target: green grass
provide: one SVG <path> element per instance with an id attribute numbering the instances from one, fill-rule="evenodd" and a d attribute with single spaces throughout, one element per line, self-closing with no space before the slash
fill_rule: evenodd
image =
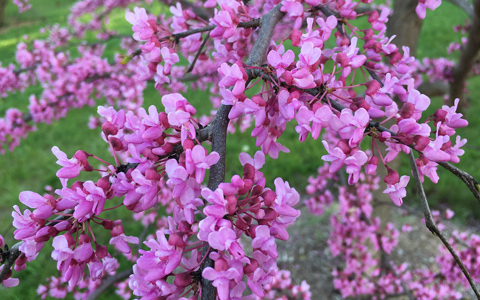
<path id="1" fill-rule="evenodd" d="M 13 243 L 13 230 L 10 216 L 13 205 L 19 204 L 18 195 L 23 189 L 42 193 L 46 184 L 58 189 L 61 185 L 55 175 L 58 168 L 55 157 L 51 152 L 51 147 L 56 145 L 71 157 L 77 149 L 81 149 L 112 161 L 105 144 L 99 136 L 99 130 L 87 130 L 88 115 L 96 114 L 95 107 L 87 107 L 81 110 L 71 111 L 66 118 L 55 122 L 51 125 L 39 124 L 37 131 L 29 135 L 14 152 L 8 152 L 0 158 L 2 169 L 0 176 L 0 232 L 9 244 Z M 17 43 L 24 40 L 23 36 L 28 35 L 30 39 L 43 37 L 38 28 L 56 23 L 65 24 L 69 7 L 76 1 L 44 0 L 33 4 L 33 10 L 23 14 L 17 14 L 15 6 L 9 3 L 7 10 L 6 27 L 0 30 L 0 60 L 5 64 L 13 61 Z M 291 154 L 281 153 L 277 160 L 267 158 L 267 162 L 263 171 L 267 179 L 267 186 L 272 187 L 275 178 L 282 177 L 302 192 L 306 184 L 306 180 L 323 162 L 320 158 L 325 152 L 320 140 L 314 141 L 310 139 L 301 144 L 291 123 L 286 132 L 278 141 L 290 149 Z M 418 53 L 419 57 L 440 57 L 446 54 L 446 48 L 450 42 L 459 40 L 458 34 L 454 32 L 452 26 L 463 22 L 465 16 L 459 9 L 444 1 L 441 7 L 434 12 L 428 11 L 420 39 Z M 434 206 L 440 207 L 444 204 L 450 204 L 462 219 L 480 216 L 478 204 L 459 180 L 441 169 L 439 185 L 430 184 L 427 178 L 425 186 Z M 19 287 L 11 289 L 0 288 L 1 299 L 36 299 L 36 287 L 43 282 L 45 278 L 56 273 L 55 265 L 49 256 L 41 253 L 36 261 L 29 263 L 26 270 L 18 273 L 21 280 Z M 476 117 L 480 112 L 480 104 L 476 101 L 480 96 L 480 82 L 477 77 L 469 82 L 472 102 L 467 117 L 471 126 L 459 130 L 460 135 L 469 140 L 459 167 L 474 175 L 479 175 L 480 143 L 476 138 L 476 130 L 480 125 L 480 119 Z M 256 152 L 255 139 L 250 138 L 250 129 L 243 133 L 238 131 L 228 137 L 227 166 L 227 181 L 234 174 L 241 173 L 241 166 L 238 160 L 239 153 L 245 151 L 252 155 Z M 32 93 L 40 93 L 41 89 L 35 87 L 27 90 L 24 94 L 16 93 L 0 101 L 0 116 L 9 107 L 13 106 L 25 109 L 28 104 L 28 96 Z M 124 10 L 118 9 L 110 19 L 110 26 L 124 34 L 130 34 L 130 26 L 124 19 Z M 190 90 L 185 95 L 194 105 L 201 104 L 201 112 L 208 112 L 209 108 L 204 104 L 208 95 Z M 145 106 L 160 104 L 160 97 L 151 84 L 145 92 Z M 108 41 L 106 55 L 111 59 L 118 48 L 118 39 Z M 128 229 L 134 234 L 141 230 L 140 225 L 128 221 L 132 227 Z M 402 164 L 402 174 L 409 174 L 408 163 L 406 159 Z M 149 9 L 156 13 L 166 10 L 157 4 Z M 443 99 L 431 99 L 436 108 L 441 106 Z M 113 293 L 108 293 L 105 299 L 118 299 Z M 413 196 L 405 201 L 409 204 L 417 200 Z M 119 216 L 128 219 L 130 214 L 126 212 Z M 74 56 L 77 50 L 73 47 L 68 49 Z M 90 41 L 95 41 L 94 35 L 90 35 L 86 38 Z"/>

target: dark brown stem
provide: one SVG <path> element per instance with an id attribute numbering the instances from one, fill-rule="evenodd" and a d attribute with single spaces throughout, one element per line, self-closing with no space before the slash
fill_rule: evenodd
<path id="1" fill-rule="evenodd" d="M 413 151 L 410 151 L 409 158 L 410 163 L 414 179 L 416 183 L 417 188 L 420 198 L 424 214 L 426 227 L 434 234 L 439 237 L 442 242 L 451 254 L 454 259 L 468 281 L 478 300 L 480 300 L 480 293 L 478 289 L 469 272 L 461 260 L 458 256 L 456 252 L 444 236 L 436 225 L 432 214 L 421 182 L 420 177 L 415 160 L 414 156 Z"/>
<path id="2" fill-rule="evenodd" d="M 186 72 L 187 73 L 188 73 L 192 72 L 197 61 L 201 53 L 202 53 L 205 46 L 209 39 L 209 34 L 207 34 L 204 39 L 201 45 L 199 50 L 198 50 L 196 55 L 193 60 L 190 66 Z"/>

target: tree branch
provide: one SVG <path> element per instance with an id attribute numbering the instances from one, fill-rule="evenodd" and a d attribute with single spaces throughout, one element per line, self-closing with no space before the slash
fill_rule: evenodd
<path id="1" fill-rule="evenodd" d="M 132 273 L 133 275 L 133 269 L 131 268 L 126 270 L 125 270 L 115 274 L 115 275 L 107 277 L 103 282 L 93 293 L 88 296 L 87 300 L 94 300 L 96 299 L 111 286 L 117 282 L 123 280 L 127 279 Z"/>
<path id="2" fill-rule="evenodd" d="M 208 186 L 211 190 L 215 190 L 225 179 L 225 163 L 227 127 L 229 122 L 228 115 L 232 107 L 229 105 L 221 105 L 212 121 L 208 126 L 211 130 L 209 136 L 212 143 L 212 151 L 216 151 L 220 155 L 220 159 L 216 164 L 211 167 Z M 248 59 L 246 63 L 249 65 L 260 66 L 263 62 L 276 25 L 283 17 L 284 13 L 280 11 L 282 4 L 280 3 L 261 18 L 260 23 L 261 28 Z M 216 289 L 212 284 L 212 282 L 202 277 L 201 282 L 201 300 L 216 300 Z M 210 257 L 206 257 L 200 268 L 200 273 L 207 267 L 213 267 L 214 263 Z M 202 255 L 209 255 L 209 246 L 205 246 L 202 250 Z"/>
<path id="3" fill-rule="evenodd" d="M 474 19 L 475 14 L 474 10 L 473 5 L 466 0 L 447 0 L 447 1 L 460 8 L 468 15 L 470 19 Z"/>
<path id="4" fill-rule="evenodd" d="M 416 184 L 422 205 L 425 218 L 426 227 L 434 234 L 437 235 L 448 250 L 460 268 L 467 279 L 469 283 L 477 298 L 480 300 L 480 293 L 475 284 L 469 272 L 453 248 L 448 241 L 443 235 L 436 225 L 429 207 L 427 199 L 420 178 L 418 170 L 416 165 L 414 156 L 413 151 L 410 151 L 409 158 L 410 163 L 412 171 Z"/>

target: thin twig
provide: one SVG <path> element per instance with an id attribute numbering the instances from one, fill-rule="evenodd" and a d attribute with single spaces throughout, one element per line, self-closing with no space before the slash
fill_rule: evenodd
<path id="1" fill-rule="evenodd" d="M 132 273 L 133 275 L 133 270 L 134 269 L 130 268 L 115 274 L 106 278 L 105 279 L 102 283 L 93 293 L 88 296 L 87 300 L 94 300 L 96 299 L 111 286 L 115 284 L 116 282 L 127 279 Z"/>
<path id="2" fill-rule="evenodd" d="M 207 34 L 202 43 L 193 60 L 190 66 L 186 72 L 187 73 L 188 73 L 192 72 L 197 61 L 205 46 L 209 39 L 209 34 Z"/>
<path id="3" fill-rule="evenodd" d="M 461 260 L 458 256 L 456 252 L 438 228 L 435 223 L 433 216 L 429 207 L 428 203 L 423 186 L 421 182 L 414 155 L 412 150 L 409 154 L 409 159 L 413 175 L 418 191 L 422 205 L 424 214 L 426 227 L 434 234 L 439 237 L 442 242 L 446 247 L 462 271 L 469 283 L 477 298 L 480 300 L 480 293 L 478 289 L 469 272 Z"/>
<path id="4" fill-rule="evenodd" d="M 186 31 L 178 33 L 172 35 L 175 40 L 176 43 L 178 43 L 180 38 L 182 38 L 198 33 L 206 32 L 211 31 L 217 27 L 217 25 L 210 25 L 204 27 L 193 29 Z M 260 19 L 252 19 L 252 20 L 244 22 L 240 22 L 237 26 L 239 28 L 252 28 L 260 26 Z"/>

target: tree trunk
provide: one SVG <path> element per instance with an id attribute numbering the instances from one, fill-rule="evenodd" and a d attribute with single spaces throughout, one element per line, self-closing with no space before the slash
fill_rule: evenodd
<path id="1" fill-rule="evenodd" d="M 460 99 L 458 110 L 464 112 L 468 107 L 468 103 L 464 92 L 467 78 L 478 56 L 478 53 L 480 49 L 480 0 L 474 0 L 474 16 L 468 34 L 468 41 L 461 51 L 460 58 L 453 70 L 453 79 L 450 85 L 450 93 L 449 97 L 450 105 L 453 105 L 456 98 Z"/>
<path id="2" fill-rule="evenodd" d="M 0 28 L 4 26 L 5 22 L 6 7 L 7 3 L 8 0 L 0 0 Z"/>
<path id="3" fill-rule="evenodd" d="M 393 5 L 394 11 L 387 24 L 387 35 L 390 36 L 397 35 L 393 41 L 393 43 L 402 51 L 402 46 L 408 46 L 410 49 L 410 55 L 415 56 L 419 37 L 422 25 L 422 20 L 418 18 L 415 9 L 418 3 L 418 0 L 396 0 Z"/>

